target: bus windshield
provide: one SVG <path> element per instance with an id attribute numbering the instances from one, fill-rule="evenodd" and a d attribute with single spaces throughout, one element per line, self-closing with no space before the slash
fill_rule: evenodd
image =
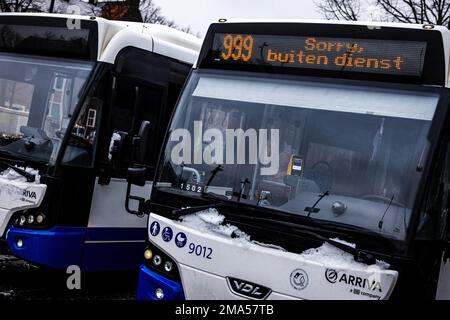
<path id="1" fill-rule="evenodd" d="M 80 93 L 88 78 L 93 68 L 93 63 L 68 60 L 17 55 L 0 54 L 0 155 L 6 153 L 19 157 L 25 157 L 32 160 L 51 164 L 55 161 L 60 145 L 76 106 L 80 98 Z"/>
<path id="2" fill-rule="evenodd" d="M 292 214 L 365 228 L 395 239 L 404 239 L 421 175 L 419 167 L 427 156 L 427 136 L 439 99 L 439 94 L 421 91 L 322 81 L 312 81 L 286 76 L 278 77 L 243 72 L 195 71 L 190 79 L 173 120 L 159 175 L 160 186 L 180 189 L 182 193 L 206 192 L 224 196 L 230 200 Z M 221 163 L 222 169 L 211 173 Z"/>

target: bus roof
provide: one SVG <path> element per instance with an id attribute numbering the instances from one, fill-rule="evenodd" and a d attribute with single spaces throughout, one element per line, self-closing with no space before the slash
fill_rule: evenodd
<path id="1" fill-rule="evenodd" d="M 0 17 L 30 17 L 54 19 L 66 19 L 69 21 L 96 21 L 98 28 L 98 43 L 97 60 L 110 63 L 114 63 L 117 55 L 121 49 L 132 46 L 157 53 L 180 61 L 189 64 L 194 64 L 197 58 L 201 45 L 201 40 L 194 36 L 166 26 L 152 24 L 122 21 L 113 21 L 98 17 L 63 14 L 33 13 L 0 13 Z"/>
<path id="2" fill-rule="evenodd" d="M 445 69 L 445 79 L 446 87 L 450 87 L 450 62 L 449 64 L 450 56 L 450 31 L 447 27 L 435 25 L 423 24 L 415 24 L 399 23 L 387 22 L 365 21 L 347 21 L 331 20 L 309 19 L 241 19 L 243 18 L 235 19 L 222 18 L 213 22 L 209 27 L 220 24 L 278 24 L 322 24 L 326 25 L 355 26 L 359 27 L 364 26 L 371 30 L 376 29 L 391 28 L 415 30 L 431 30 L 438 31 L 442 37 L 444 47 Z"/>
<path id="3" fill-rule="evenodd" d="M 333 20 L 311 19 L 254 19 L 250 18 L 248 19 L 222 18 L 212 22 L 213 23 L 284 23 L 315 24 L 328 24 L 351 25 L 368 26 L 369 28 L 388 27 L 404 28 L 413 29 L 423 29 L 424 26 L 429 24 L 412 24 L 404 23 L 388 22 L 366 21 L 353 21 Z M 433 27 L 436 29 L 441 30 L 441 32 L 450 32 L 450 30 L 443 26 L 434 25 Z"/>

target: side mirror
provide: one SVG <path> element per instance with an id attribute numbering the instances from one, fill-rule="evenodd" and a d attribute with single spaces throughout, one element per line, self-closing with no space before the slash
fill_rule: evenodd
<path id="1" fill-rule="evenodd" d="M 141 216 L 145 214 L 145 204 L 146 202 L 144 198 L 131 195 L 131 185 L 145 186 L 146 180 L 146 167 L 132 167 L 128 168 L 127 175 L 127 183 L 128 181 L 127 187 L 125 203 L 125 208 L 128 213 L 136 215 Z M 138 201 L 138 209 L 137 211 L 130 208 L 130 200 Z"/>
<path id="2" fill-rule="evenodd" d="M 127 173 L 127 182 L 134 185 L 141 186 L 145 186 L 146 178 L 146 168 L 144 167 L 129 167 Z"/>
<path id="3" fill-rule="evenodd" d="M 146 170 L 145 166 L 138 166 L 128 167 L 127 176 L 127 183 L 128 181 L 125 203 L 125 208 L 128 213 L 134 214 L 140 216 L 146 213 L 145 206 L 146 202 L 144 198 L 131 195 L 131 186 L 134 185 L 141 186 L 145 186 L 146 182 Z M 142 164 L 145 162 L 145 158 L 147 147 L 150 130 L 150 121 L 142 121 L 138 135 L 133 137 L 132 146 L 132 163 L 138 164 Z M 132 210 L 129 205 L 130 200 L 138 201 L 138 210 Z"/>
<path id="4" fill-rule="evenodd" d="M 133 137 L 133 153 L 134 151 L 133 160 L 137 163 L 144 163 L 145 159 L 146 152 L 148 144 L 149 136 L 151 125 L 149 121 L 143 121 L 141 124 L 139 132 L 137 136 Z"/>

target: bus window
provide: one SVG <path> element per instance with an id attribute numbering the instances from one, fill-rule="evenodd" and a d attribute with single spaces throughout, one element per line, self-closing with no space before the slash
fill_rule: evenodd
<path id="1" fill-rule="evenodd" d="M 95 97 L 91 97 L 84 105 L 71 132 L 66 150 L 63 159 L 63 164 L 74 166 L 82 166 L 87 167 L 92 165 L 93 155 L 93 150 L 95 139 L 97 134 L 98 120 L 97 116 L 100 112 L 103 102 L 99 99 Z"/>
<path id="2" fill-rule="evenodd" d="M 117 86 L 116 97 L 112 107 L 111 134 L 122 132 L 126 133 L 126 141 L 122 141 L 122 150 L 119 156 L 113 160 L 113 177 L 120 178 L 125 178 L 126 169 L 130 166 L 131 156 L 131 145 L 132 137 L 138 133 L 142 121 L 146 120 L 150 122 L 150 141 L 158 135 L 159 119 L 164 98 L 164 92 L 162 88 L 139 85 L 134 84 L 131 82 L 123 80 L 119 80 Z M 153 144 L 149 144 L 143 165 L 154 167 L 158 151 L 157 146 Z M 149 173 L 149 180 L 153 174 Z"/>

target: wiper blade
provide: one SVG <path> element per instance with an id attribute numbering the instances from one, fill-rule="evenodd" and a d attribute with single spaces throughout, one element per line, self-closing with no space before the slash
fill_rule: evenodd
<path id="1" fill-rule="evenodd" d="M 337 248 L 345 252 L 350 254 L 354 257 L 355 261 L 363 263 L 370 265 L 376 263 L 375 257 L 371 254 L 364 251 L 345 244 L 335 240 L 330 239 L 315 232 L 305 229 L 305 228 L 294 223 L 277 220 L 268 218 L 264 218 L 251 216 L 245 216 L 248 218 L 257 221 L 262 221 L 269 222 L 274 224 L 285 225 L 302 234 L 308 235 L 318 240 L 328 243 Z"/>
<path id="2" fill-rule="evenodd" d="M 217 165 L 211 172 L 211 174 L 205 186 L 204 190 L 207 191 L 208 188 L 216 176 L 219 172 L 223 171 L 223 166 L 221 165 Z"/>
<path id="3" fill-rule="evenodd" d="M 205 210 L 211 208 L 216 208 L 224 205 L 225 203 L 222 201 L 228 199 L 225 197 L 222 198 L 222 196 L 207 192 L 201 193 L 201 197 L 207 199 L 218 200 L 218 202 L 213 203 L 205 205 L 202 205 L 173 210 L 172 213 L 172 217 L 173 219 L 177 219 L 181 216 L 194 213 L 200 211 Z"/>
<path id="4" fill-rule="evenodd" d="M 27 179 L 27 182 L 35 182 L 36 176 L 33 174 L 31 174 L 22 169 L 18 168 L 3 161 L 0 161 L 0 165 L 1 164 L 13 170 Z"/>
<path id="5" fill-rule="evenodd" d="M 320 211 L 320 209 L 316 207 L 323 198 L 330 195 L 329 191 L 328 190 L 321 194 L 319 195 L 319 199 L 314 203 L 312 207 L 305 207 L 304 211 L 307 212 L 307 216 L 309 217 L 311 213 L 316 213 Z"/>
<path id="6" fill-rule="evenodd" d="M 172 217 L 173 219 L 177 219 L 181 216 L 190 214 L 204 210 L 211 208 L 216 208 L 221 206 L 225 204 L 223 202 L 219 202 L 217 203 L 213 203 L 208 205 L 204 205 L 189 207 L 178 209 L 172 211 Z"/>
<path id="7" fill-rule="evenodd" d="M 301 232 L 309 235 L 319 240 L 326 242 L 339 249 L 343 251 L 352 255 L 355 261 L 367 264 L 367 265 L 371 265 L 376 263 L 375 257 L 371 254 L 361 250 L 345 244 L 335 240 L 330 239 L 314 232 L 310 231 L 303 230 Z"/>

